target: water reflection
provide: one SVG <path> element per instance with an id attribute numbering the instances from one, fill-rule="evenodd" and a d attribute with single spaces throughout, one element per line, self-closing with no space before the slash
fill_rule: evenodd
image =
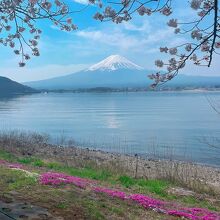
<path id="1" fill-rule="evenodd" d="M 220 160 L 209 158 L 216 158 L 216 153 L 205 143 L 197 141 L 203 137 L 220 137 L 220 116 L 210 108 L 205 97 L 202 93 L 177 93 L 171 92 L 157 93 L 80 93 L 70 94 L 60 93 L 38 94 L 6 98 L 0 98 L 0 129 L 15 129 L 33 131 L 48 133 L 56 140 L 61 134 L 66 136 L 66 138 L 74 139 L 77 143 L 87 146 L 113 151 L 120 151 L 129 153 L 149 154 L 153 146 L 157 152 L 161 152 L 161 156 L 169 148 L 173 148 L 172 153 L 177 159 L 189 155 L 193 160 L 201 162 L 216 163 L 220 164 Z M 210 93 L 209 96 L 213 99 L 220 100 L 220 93 Z"/>

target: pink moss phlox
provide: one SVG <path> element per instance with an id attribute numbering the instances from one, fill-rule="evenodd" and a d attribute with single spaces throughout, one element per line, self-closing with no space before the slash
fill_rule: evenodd
<path id="1" fill-rule="evenodd" d="M 199 217 L 195 216 L 192 214 L 177 210 L 169 210 L 167 213 L 167 214 L 175 216 L 187 218 L 188 219 L 197 220 L 201 219 Z"/>
<path id="2" fill-rule="evenodd" d="M 3 160 L 0 160 L 0 165 L 4 165 L 7 164 L 7 161 Z"/>
<path id="3" fill-rule="evenodd" d="M 179 210 L 169 210 L 168 213 L 169 215 L 173 215 L 181 217 L 184 217 L 193 220 L 220 220 L 220 215 L 216 213 L 212 212 L 207 209 L 199 208 L 183 208 Z"/>
<path id="4" fill-rule="evenodd" d="M 220 220 L 220 213 L 213 212 L 207 209 L 201 208 L 189 208 L 181 207 L 174 203 L 166 202 L 161 200 L 155 199 L 145 195 L 141 194 L 128 194 L 125 192 L 113 189 L 105 188 L 106 187 L 97 186 L 98 182 L 91 180 L 67 175 L 62 173 L 49 172 L 43 173 L 40 177 L 40 183 L 44 185 L 55 185 L 68 184 L 72 184 L 78 187 L 83 188 L 90 187 L 91 190 L 98 193 L 103 193 L 109 196 L 123 200 L 132 201 L 136 202 L 139 205 L 147 209 L 150 209 L 156 212 L 188 219 L 193 220 Z"/>
<path id="5" fill-rule="evenodd" d="M 101 193 L 104 193 L 110 196 L 122 199 L 125 200 L 123 199 L 128 199 L 128 198 L 125 192 L 120 191 L 116 190 L 108 189 L 109 188 L 97 187 L 93 187 L 93 189 L 92 187 L 93 191 Z"/>
<path id="6" fill-rule="evenodd" d="M 165 202 L 158 200 L 152 198 L 141 194 L 132 194 L 129 196 L 129 200 L 130 199 L 137 202 L 137 203 L 146 208 L 159 208 L 164 207 L 162 206 L 166 203 Z"/>
<path id="7" fill-rule="evenodd" d="M 24 167 L 20 164 L 14 163 L 16 164 L 9 164 L 7 165 L 9 168 L 13 168 L 20 169 Z"/>
<path id="8" fill-rule="evenodd" d="M 157 212 L 180 217 L 192 220 L 220 220 L 220 213 L 213 212 L 207 209 L 201 208 L 190 208 L 180 207 L 176 204 L 171 204 L 171 203 L 156 199 L 150 197 L 142 194 L 128 194 L 122 191 L 97 186 L 97 181 L 92 180 L 68 175 L 63 173 L 51 172 L 47 172 L 40 175 L 40 183 L 44 185 L 55 185 L 53 186 L 64 184 L 72 184 L 78 187 L 83 188 L 89 187 L 95 192 L 99 193 L 103 193 L 109 196 L 117 198 L 124 200 L 128 200 L 133 201 L 145 208 L 153 210 Z M 4 160 L 0 160 L 0 165 L 12 168 L 20 169 L 24 167 L 20 163 L 11 163 Z"/>
<path id="9" fill-rule="evenodd" d="M 198 212 L 194 212 L 193 209 L 195 208 L 186 208 L 183 210 L 169 210 L 167 213 L 167 214 L 180 217 L 184 217 L 188 219 L 195 220 L 220 220 L 220 215 L 216 213 L 213 213 L 207 210 L 203 209 L 202 209 Z"/>
<path id="10" fill-rule="evenodd" d="M 103 193 L 109 195 L 109 196 L 118 198 L 124 200 L 131 200 L 136 202 L 143 207 L 157 212 L 180 217 L 193 220 L 220 220 L 220 214 L 213 212 L 212 212 L 207 209 L 201 208 L 182 208 L 174 204 L 149 197 L 142 194 L 131 194 L 129 195 L 122 191 L 115 190 L 102 187 L 93 187 L 92 190 L 99 193 Z M 173 209 L 170 209 L 171 205 Z"/>
<path id="11" fill-rule="evenodd" d="M 95 181 L 83 178 L 72 176 L 67 175 L 62 173 L 49 172 L 41 174 L 40 179 L 40 183 L 44 185 L 55 185 L 68 184 L 72 184 L 81 188 L 84 188 L 90 184 L 96 183 L 95 182 Z"/>
<path id="12" fill-rule="evenodd" d="M 10 168 L 13 168 L 20 169 L 24 167 L 20 164 L 18 163 L 11 163 L 7 161 L 3 160 L 0 160 L 0 165 L 3 165 Z"/>

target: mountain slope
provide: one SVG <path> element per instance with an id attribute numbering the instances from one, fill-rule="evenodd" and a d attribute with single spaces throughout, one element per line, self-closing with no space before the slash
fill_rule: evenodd
<path id="1" fill-rule="evenodd" d="M 112 55 L 98 63 L 85 70 L 76 73 L 61 77 L 54 78 L 46 80 L 24 83 L 27 85 L 35 88 L 42 89 L 76 89 L 85 88 L 104 87 L 108 87 L 117 88 L 133 86 L 144 86 L 149 81 L 147 77 L 147 72 L 141 67 L 135 64 L 124 57 L 117 55 Z"/>
<path id="2" fill-rule="evenodd" d="M 96 70 L 103 71 L 114 71 L 120 69 L 138 70 L 143 70 L 143 68 L 137 65 L 124 57 L 123 57 L 119 55 L 112 55 L 110 56 L 98 63 L 93 65 L 89 68 L 87 69 L 90 71 L 98 71 Z"/>
<path id="3" fill-rule="evenodd" d="M 39 81 L 26 83 L 26 85 L 39 89 L 76 89 L 85 88 L 106 87 L 117 88 L 133 86 L 143 86 L 150 82 L 147 77 L 146 71 L 140 71 L 128 70 L 106 71 L 108 72 L 102 71 L 93 71 L 91 74 L 91 71 L 82 71 L 77 73 L 62 77 Z"/>
<path id="4" fill-rule="evenodd" d="M 156 71 L 145 70 L 141 67 L 130 61 L 124 57 L 117 55 L 112 55 L 98 63 L 93 65 L 89 68 L 80 72 L 61 77 L 53 78 L 51 79 L 25 83 L 25 84 L 34 88 L 41 89 L 61 89 L 65 90 L 70 89 L 89 89 L 98 87 L 119 88 L 126 88 L 128 87 L 133 88 L 142 87 L 146 87 L 150 86 L 153 82 L 146 76 Z M 179 75 L 170 82 L 166 83 L 163 87 L 169 87 L 174 88 L 178 87 L 182 88 L 191 87 L 191 88 L 198 87 L 220 87 L 220 77 L 211 77 L 193 76 Z"/>
<path id="5" fill-rule="evenodd" d="M 11 80 L 5 77 L 1 77 L 0 75 L 0 96 L 8 96 L 10 95 L 25 94 L 38 92 L 36 90 L 31 88 L 27 86 L 25 86 L 21 84 Z"/>

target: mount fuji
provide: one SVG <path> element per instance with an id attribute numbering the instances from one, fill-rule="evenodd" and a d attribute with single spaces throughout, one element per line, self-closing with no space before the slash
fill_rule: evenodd
<path id="1" fill-rule="evenodd" d="M 87 89 L 101 87 L 116 88 L 137 87 L 141 87 L 145 86 L 150 83 L 146 73 L 150 73 L 142 68 L 142 67 L 132 62 L 126 58 L 119 55 L 112 55 L 98 63 L 93 65 L 87 69 L 76 73 L 60 77 L 45 80 L 28 82 L 24 84 L 34 88 L 43 89 L 62 89 L 66 90 L 71 89 Z"/>
<path id="2" fill-rule="evenodd" d="M 30 82 L 22 83 L 35 89 L 56 90 L 69 90 L 103 88 L 119 89 L 132 88 L 146 88 L 153 83 L 147 76 L 147 75 L 156 71 L 147 70 L 136 64 L 126 58 L 119 55 L 112 55 L 101 61 L 82 71 L 64 76 L 45 80 Z M 180 75 L 169 82 L 170 83 L 165 84 L 164 88 L 198 88 L 220 88 L 220 77 L 206 76 L 193 76 L 180 74 Z"/>
<path id="3" fill-rule="evenodd" d="M 124 57 L 123 57 L 119 55 L 112 55 L 110 56 L 98 63 L 93 65 L 89 68 L 88 67 L 88 71 L 115 71 L 121 69 L 139 70 L 143 70 L 143 68 L 137 65 Z"/>

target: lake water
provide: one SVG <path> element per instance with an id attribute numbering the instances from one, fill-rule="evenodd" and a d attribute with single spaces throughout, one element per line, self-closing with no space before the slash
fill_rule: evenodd
<path id="1" fill-rule="evenodd" d="M 108 151 L 132 154 L 138 153 L 140 155 L 150 157 L 163 157 L 167 158 L 171 157 L 182 160 L 188 160 L 215 165 L 220 165 L 220 151 L 210 147 L 206 142 L 220 146 L 220 141 L 215 140 L 220 136 L 220 116 L 210 106 L 207 100 L 207 96 L 215 103 L 220 103 L 220 93 L 216 92 L 210 92 L 206 93 L 198 92 L 139 92 L 135 93 L 59 93 L 37 94 L 6 99 L 0 99 L 0 130 L 12 130 L 17 129 L 27 131 L 34 131 L 48 133 L 52 138 L 55 143 L 64 138 L 76 140 L 76 143 L 84 147 L 91 147 Z"/>

